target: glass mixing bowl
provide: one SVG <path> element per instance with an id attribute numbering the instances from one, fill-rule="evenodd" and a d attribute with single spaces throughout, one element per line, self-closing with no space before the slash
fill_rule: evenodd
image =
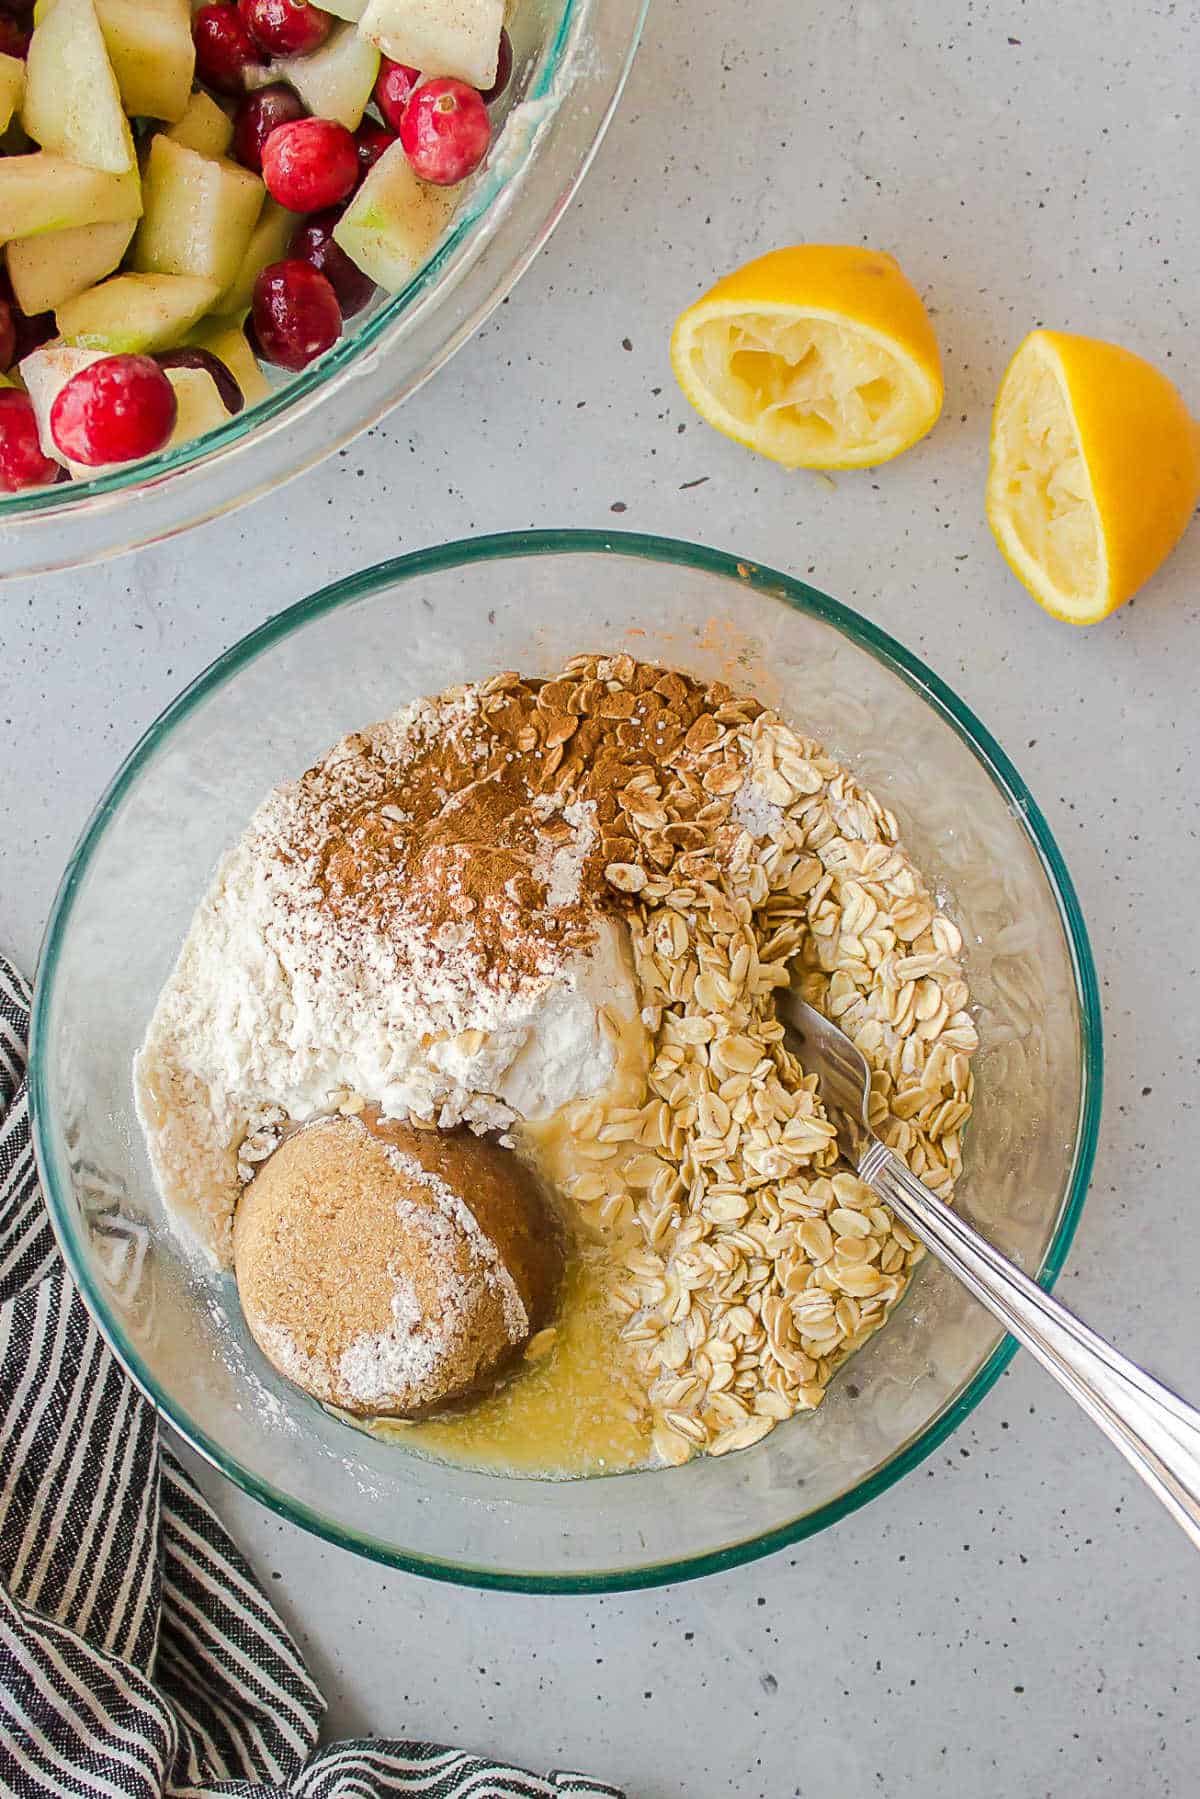
<path id="1" fill-rule="evenodd" d="M 562 215 L 604 135 L 633 59 L 649 0 L 516 0 L 509 24 L 514 46 L 514 74 L 502 102 L 493 111 L 499 128 L 488 162 L 472 184 L 440 248 L 404 290 L 348 321 L 339 345 L 298 376 L 267 368 L 276 388 L 270 397 L 176 450 L 102 477 L 0 498 L 0 577 L 82 564 L 174 534 L 264 493 L 328 455 L 417 389 L 475 330 L 511 289 Z"/>
<path id="2" fill-rule="evenodd" d="M 713 551 L 646 537 L 552 532 L 484 539 L 390 561 L 319 592 L 247 636 L 190 686 L 149 731 L 111 785 L 74 854 L 51 914 L 35 999 L 31 1075 L 35 1145 L 54 1222 L 69 1266 L 101 1328 L 134 1379 L 187 1441 L 240 1486 L 288 1518 L 345 1547 L 416 1572 L 475 1585 L 570 1592 L 647 1585 L 730 1566 L 812 1534 L 883 1491 L 948 1436 L 995 1382 L 1015 1347 L 955 1281 L 927 1259 L 889 1325 L 853 1358 L 816 1413 L 795 1417 L 745 1453 L 677 1468 L 566 1482 L 503 1478 L 432 1463 L 338 1422 L 273 1375 L 246 1337 L 232 1275 L 196 1272 L 164 1224 L 131 1100 L 131 1060 L 213 866 L 271 784 L 299 773 L 339 737 L 417 695 L 506 668 L 547 673 L 578 650 L 624 650 L 750 687 L 821 739 L 898 814 L 906 842 L 961 924 L 981 1044 L 959 1204 L 1004 1251 L 1048 1283 L 1061 1266 L 1082 1205 L 1095 1149 L 1101 1082 L 1100 1003 L 1084 923 L 1057 846 L 1018 774 L 984 728 L 934 674 L 868 622 L 800 582 Z"/>

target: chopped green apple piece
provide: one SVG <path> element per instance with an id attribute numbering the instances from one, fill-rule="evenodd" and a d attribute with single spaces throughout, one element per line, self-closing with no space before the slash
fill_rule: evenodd
<path id="1" fill-rule="evenodd" d="M 25 86 L 25 64 L 21 59 L 7 54 L 0 53 L 0 132 L 7 130 L 10 122 L 20 108 Z"/>
<path id="2" fill-rule="evenodd" d="M 95 0 L 98 19 L 126 114 L 175 122 L 181 119 L 188 109 L 194 72 L 195 56 L 188 0 Z"/>
<path id="3" fill-rule="evenodd" d="M 77 227 L 11 242 L 6 253 L 7 268 L 14 294 L 22 310 L 29 316 L 53 309 L 99 282 L 117 268 L 133 234 L 136 221 L 130 220 Z"/>
<path id="4" fill-rule="evenodd" d="M 74 375 L 102 357 L 105 352 L 53 344 L 31 353 L 19 364 L 19 372 L 34 408 L 43 454 L 60 463 L 76 478 L 88 478 L 104 473 L 106 469 L 75 462 L 63 454 L 54 442 L 49 429 L 50 412 L 59 391 Z"/>
<path id="5" fill-rule="evenodd" d="M 233 279 L 221 296 L 216 310 L 223 314 L 244 313 L 251 306 L 255 279 L 263 267 L 286 257 L 290 240 L 300 221 L 299 216 L 285 209 L 269 197 L 263 207 Z"/>
<path id="6" fill-rule="evenodd" d="M 213 281 L 197 276 L 135 273 L 115 276 L 65 303 L 55 311 L 59 335 L 70 345 L 109 353 L 146 352 L 178 346 L 196 321 L 211 308 L 219 290 Z"/>
<path id="7" fill-rule="evenodd" d="M 196 438 L 226 422 L 230 416 L 221 398 L 211 374 L 202 369 L 190 368 L 172 368 L 165 371 L 176 395 L 177 415 L 175 427 L 163 451 L 168 451 Z"/>
<path id="8" fill-rule="evenodd" d="M 272 390 L 241 326 L 219 318 L 210 318 L 202 321 L 189 335 L 189 343 L 209 351 L 225 364 L 240 387 L 247 407 L 268 396 Z"/>
<path id="9" fill-rule="evenodd" d="M 403 288 L 427 259 L 445 229 L 457 203 L 458 189 L 434 187 L 417 179 L 401 145 L 397 141 L 376 163 L 334 227 L 333 238 L 352 260 L 381 287 L 393 294 Z"/>
<path id="10" fill-rule="evenodd" d="M 415 0 L 369 0 L 358 23 L 360 32 L 390 58 L 421 70 L 424 76 L 454 76 L 481 90 L 488 90 L 496 79 L 500 36 L 505 14 L 504 0 Z"/>
<path id="11" fill-rule="evenodd" d="M 119 177 L 45 152 L 0 157 L 0 242 L 83 226 L 137 220 L 142 209 L 140 180 L 136 169 Z"/>
<path id="12" fill-rule="evenodd" d="M 361 18 L 368 0 L 323 0 L 322 9 L 336 17 L 351 22 L 356 22 Z"/>
<path id="13" fill-rule="evenodd" d="M 242 83 L 245 92 L 253 92 L 274 84 L 278 78 L 273 65 L 264 64 L 247 64 L 242 71 Z"/>
<path id="14" fill-rule="evenodd" d="M 359 35 L 351 23 L 335 27 L 321 47 L 305 55 L 274 61 L 270 69 L 271 78 L 288 82 L 315 117 L 333 119 L 354 131 L 361 121 L 379 70 L 380 55 L 378 49 Z"/>
<path id="15" fill-rule="evenodd" d="M 233 121 L 208 94 L 199 91 L 192 95 L 185 113 L 164 135 L 172 141 L 205 156 L 212 157 L 224 157 L 231 146 L 233 134 Z"/>
<path id="16" fill-rule="evenodd" d="M 26 61 L 26 84 L 21 117 L 29 135 L 47 151 L 115 175 L 134 169 L 135 157 L 132 137 L 95 9 L 94 0 L 58 0 L 43 16 L 34 29 Z"/>
<path id="17" fill-rule="evenodd" d="M 223 290 L 235 279 L 267 193 L 259 177 L 229 160 L 207 157 L 161 134 L 153 137 L 143 179 L 144 213 L 132 250 L 132 267 L 147 273 L 202 276 Z"/>

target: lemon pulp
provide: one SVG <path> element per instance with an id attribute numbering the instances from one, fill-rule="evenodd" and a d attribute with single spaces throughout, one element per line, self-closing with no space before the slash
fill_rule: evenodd
<path id="1" fill-rule="evenodd" d="M 1041 578 L 1054 589 L 1063 608 L 1084 603 L 1099 592 L 1102 582 L 1103 554 L 1090 480 L 1071 410 L 1056 373 L 1043 357 L 1027 356 L 1012 370 L 996 425 L 989 499 L 1000 527 L 1011 535 L 1009 551 L 1030 564 L 1029 579 Z"/>
<path id="2" fill-rule="evenodd" d="M 786 466 L 816 463 L 851 446 L 857 448 L 886 443 L 903 433 L 911 405 L 908 382 L 898 359 L 881 344 L 830 320 L 803 316 L 789 317 L 748 311 L 699 321 L 690 346 L 691 363 L 703 384 L 744 434 Z"/>

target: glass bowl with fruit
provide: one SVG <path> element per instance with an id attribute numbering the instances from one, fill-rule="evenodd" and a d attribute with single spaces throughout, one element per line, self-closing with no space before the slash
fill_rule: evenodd
<path id="1" fill-rule="evenodd" d="M 75 565 L 164 537 L 260 494 L 332 451 L 414 390 L 472 333 L 544 243 L 603 135 L 635 50 L 647 0 L 340 0 L 207 0 L 0 0 L 0 575 Z"/>

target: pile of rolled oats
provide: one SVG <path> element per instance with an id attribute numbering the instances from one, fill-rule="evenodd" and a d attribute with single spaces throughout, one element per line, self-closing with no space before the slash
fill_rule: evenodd
<path id="1" fill-rule="evenodd" d="M 773 1003 L 776 990 L 792 984 L 852 1036 L 872 1066 L 871 1125 L 938 1194 L 948 1199 L 961 1168 L 961 1135 L 972 1105 L 970 1055 L 978 1045 L 959 959 L 963 941 L 898 843 L 897 820 L 820 748 L 750 701 L 730 698 L 688 731 L 685 754 L 633 777 L 619 800 L 639 854 L 607 868 L 608 881 L 629 899 L 635 961 L 654 1049 L 645 1104 L 606 1111 L 594 1103 L 577 1105 L 570 1121 L 584 1169 L 568 1190 L 616 1251 L 625 1273 L 614 1299 L 627 1319 L 622 1332 L 645 1372 L 655 1416 L 654 1448 L 667 1463 L 748 1447 L 793 1413 L 817 1406 L 836 1367 L 885 1321 L 922 1253 L 919 1244 L 840 1160 L 835 1135 L 814 1086 L 789 1050 Z"/>

